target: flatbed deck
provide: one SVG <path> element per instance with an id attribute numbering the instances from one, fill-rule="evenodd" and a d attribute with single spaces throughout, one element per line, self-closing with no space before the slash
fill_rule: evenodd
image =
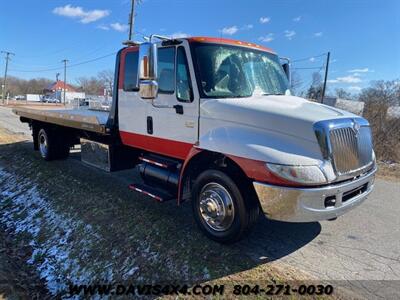
<path id="1" fill-rule="evenodd" d="M 49 108 L 45 109 L 41 108 L 23 107 L 17 107 L 12 110 L 18 116 L 28 119 L 40 121 L 73 128 L 85 130 L 102 134 L 109 134 L 110 130 L 106 126 L 108 121 L 109 113 L 108 111 L 89 110 L 88 108 L 61 108 L 53 109 Z"/>

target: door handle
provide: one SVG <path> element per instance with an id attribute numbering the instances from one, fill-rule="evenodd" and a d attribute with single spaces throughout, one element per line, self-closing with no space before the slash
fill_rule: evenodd
<path id="1" fill-rule="evenodd" d="M 153 134 L 153 120 L 151 116 L 148 116 L 147 119 L 147 133 L 149 134 Z"/>
<path id="2" fill-rule="evenodd" d="M 177 114 L 182 114 L 184 113 L 183 106 L 181 105 L 175 105 L 174 104 L 173 109 L 174 107 Z"/>

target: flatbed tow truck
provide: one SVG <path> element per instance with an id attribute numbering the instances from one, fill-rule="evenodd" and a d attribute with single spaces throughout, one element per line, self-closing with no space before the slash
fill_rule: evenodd
<path id="1" fill-rule="evenodd" d="M 363 202 L 372 191 L 376 166 L 368 120 L 348 112 L 292 96 L 289 87 L 289 64 L 282 62 L 273 50 L 251 43 L 219 38 L 198 37 L 170 39 L 154 35 L 146 42 L 125 47 L 117 53 L 112 106 L 109 112 L 86 109 L 38 109 L 19 107 L 13 109 L 22 122 L 30 123 L 35 148 L 45 160 L 66 159 L 72 146 L 81 144 L 81 161 L 108 171 L 138 167 L 144 183 L 132 183 L 129 188 L 161 202 L 176 199 L 178 204 L 191 199 L 194 218 L 203 232 L 209 237 L 219 242 L 227 243 L 236 241 L 246 234 L 262 212 L 270 219 L 291 222 L 309 222 L 336 218 Z"/>
<path id="2" fill-rule="evenodd" d="M 76 129 L 81 130 L 85 130 L 100 134 L 105 134 L 109 131 L 106 126 L 108 118 L 109 112 L 105 111 L 92 110 L 83 108 L 75 109 L 67 109 L 63 108 L 53 109 L 47 109 L 29 108 L 22 107 L 13 110 L 16 114 L 22 117 L 30 119 Z"/>

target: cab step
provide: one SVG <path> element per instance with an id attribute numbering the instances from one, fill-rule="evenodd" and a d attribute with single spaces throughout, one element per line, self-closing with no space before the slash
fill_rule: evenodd
<path id="1" fill-rule="evenodd" d="M 129 189 L 146 195 L 154 199 L 159 202 L 163 202 L 175 199 L 177 197 L 175 197 L 171 194 L 163 190 L 148 185 L 142 184 L 138 184 L 134 183 L 136 184 L 131 184 L 129 185 Z"/>
<path id="2" fill-rule="evenodd" d="M 167 158 L 160 156 L 152 154 L 147 154 L 149 155 L 143 155 L 139 157 L 139 160 L 146 163 L 150 164 L 166 169 L 180 169 L 181 165 L 182 164 L 178 161 Z"/>

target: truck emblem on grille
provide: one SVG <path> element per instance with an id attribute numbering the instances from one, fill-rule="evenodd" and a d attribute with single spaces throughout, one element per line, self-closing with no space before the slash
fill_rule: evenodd
<path id="1" fill-rule="evenodd" d="M 352 129 L 354 133 L 355 137 L 357 137 L 361 126 L 360 125 L 354 118 L 353 121 L 353 125 Z"/>

